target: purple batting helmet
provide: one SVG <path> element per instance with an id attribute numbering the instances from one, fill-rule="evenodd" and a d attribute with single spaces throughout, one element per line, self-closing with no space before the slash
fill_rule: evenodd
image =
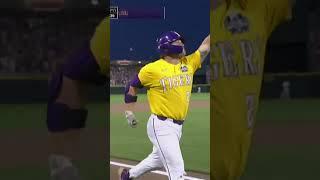
<path id="1" fill-rule="evenodd" d="M 184 43 L 184 41 L 181 35 L 178 33 L 174 31 L 170 31 L 165 33 L 157 40 L 158 46 L 158 48 L 157 48 L 160 54 L 161 55 L 178 54 L 182 53 L 183 51 L 183 46 L 172 45 L 171 43 L 175 41 L 180 40 Z"/>

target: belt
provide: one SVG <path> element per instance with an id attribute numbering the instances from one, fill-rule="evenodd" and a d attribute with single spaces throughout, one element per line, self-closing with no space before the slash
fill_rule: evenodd
<path id="1" fill-rule="evenodd" d="M 178 120 L 172 119 L 173 124 L 174 123 L 180 125 L 181 125 L 185 122 L 182 120 Z M 158 119 L 164 121 L 168 119 L 170 119 L 171 121 L 171 119 L 163 116 L 157 115 L 156 115 Z"/>

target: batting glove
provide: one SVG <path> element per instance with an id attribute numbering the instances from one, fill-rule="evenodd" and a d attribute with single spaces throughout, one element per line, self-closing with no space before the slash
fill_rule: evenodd
<path id="1" fill-rule="evenodd" d="M 130 127 L 131 126 L 133 128 L 135 128 L 137 126 L 138 122 L 135 117 L 135 116 L 132 111 L 125 111 L 125 115 L 128 123 Z"/>

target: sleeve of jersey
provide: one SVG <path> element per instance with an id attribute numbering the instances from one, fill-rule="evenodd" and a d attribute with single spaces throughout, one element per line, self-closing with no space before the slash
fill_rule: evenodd
<path id="1" fill-rule="evenodd" d="M 153 80 L 152 71 L 152 67 L 149 65 L 147 65 L 143 67 L 138 74 L 138 77 L 141 83 L 144 87 L 150 87 L 152 84 Z"/>
<path id="2" fill-rule="evenodd" d="M 109 69 L 109 62 L 110 49 L 110 45 L 109 47 L 110 41 L 110 35 L 109 31 L 110 25 L 109 19 L 108 17 L 102 20 L 102 21 L 97 27 L 94 34 L 91 39 L 90 44 L 91 50 L 100 66 L 102 72 L 107 74 L 107 73 Z"/>
<path id="3" fill-rule="evenodd" d="M 196 51 L 192 54 L 190 54 L 190 55 L 186 57 L 188 62 L 189 63 L 190 63 L 193 68 L 193 74 L 197 69 L 201 68 L 201 56 L 200 51 L 196 50 L 198 51 Z"/>
<path id="4" fill-rule="evenodd" d="M 270 35 L 274 29 L 281 23 L 287 20 L 290 20 L 292 15 L 292 11 L 291 0 L 265 0 L 266 6 L 266 19 L 268 23 L 268 31 Z"/>

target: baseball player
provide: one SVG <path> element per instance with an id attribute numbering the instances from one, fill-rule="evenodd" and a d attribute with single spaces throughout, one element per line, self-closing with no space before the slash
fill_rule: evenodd
<path id="1" fill-rule="evenodd" d="M 120 168 L 119 171 L 120 180 L 128 180 L 136 178 L 154 169 L 165 168 L 168 174 L 168 179 L 173 180 L 182 180 L 185 173 L 184 168 L 184 163 L 179 143 L 182 133 L 182 126 L 187 114 L 192 87 L 193 76 L 196 70 L 201 67 L 202 63 L 210 51 L 210 36 L 206 37 L 198 49 L 190 55 L 186 56 L 183 37 L 174 31 L 169 31 L 161 36 L 158 41 L 158 47 L 161 57 L 160 59 L 144 66 L 131 82 L 127 85 L 125 93 L 125 102 L 127 106 L 127 111 L 125 111 L 125 115 L 128 122 L 131 127 L 136 127 L 138 122 L 133 112 L 135 104 L 137 100 L 137 90 L 143 87 L 147 88 L 147 95 L 151 111 L 151 115 L 148 121 L 147 128 L 147 133 L 149 138 L 153 145 L 153 151 L 149 156 L 133 168 L 129 170 Z"/>
<path id="2" fill-rule="evenodd" d="M 49 142 L 50 148 L 49 163 L 51 176 L 52 180 L 77 180 L 80 178 L 76 168 L 73 166 L 72 161 L 73 154 L 78 150 L 77 143 L 85 125 L 88 111 L 86 110 L 87 87 L 92 84 L 101 85 L 105 85 L 107 81 L 107 72 L 108 67 L 107 58 L 109 55 L 109 17 L 105 17 L 97 27 L 95 32 L 90 41 L 85 43 L 83 48 L 80 49 L 64 63 L 60 69 L 53 74 L 49 84 L 49 99 L 47 107 L 47 126 L 49 133 Z"/>
<path id="3" fill-rule="evenodd" d="M 221 1 L 212 1 L 213 9 L 211 9 L 211 33 L 214 35 L 212 41 L 211 65 L 213 72 L 213 77 L 211 89 L 211 139 L 211 178 L 215 180 L 238 180 L 244 171 L 251 140 L 252 131 L 255 121 L 259 100 L 261 84 L 263 74 L 265 50 L 268 39 L 273 30 L 281 23 L 291 18 L 291 9 L 292 5 L 290 0 L 225 0 Z"/>

